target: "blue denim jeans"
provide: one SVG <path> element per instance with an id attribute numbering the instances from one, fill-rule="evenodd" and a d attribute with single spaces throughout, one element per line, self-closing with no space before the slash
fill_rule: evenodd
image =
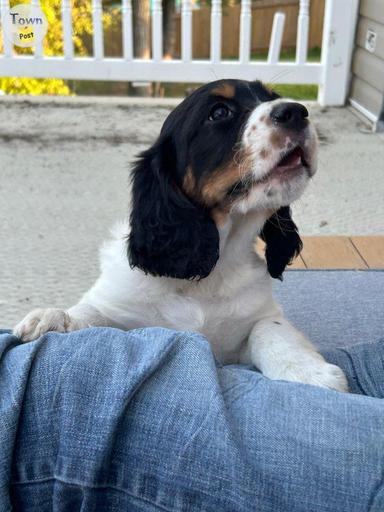
<path id="1" fill-rule="evenodd" d="M 219 366 L 215 361 L 207 341 L 198 334 L 146 328 L 129 332 L 100 328 L 65 334 L 51 333 L 23 346 L 8 332 L 0 335 L 0 511 L 57 512 L 121 511 L 292 512 L 384 512 L 384 367 L 384 343 L 357 346 L 344 350 L 329 351 L 326 357 L 346 370 L 353 394 L 344 394 L 307 385 L 269 380 L 256 371 L 245 367 Z"/>

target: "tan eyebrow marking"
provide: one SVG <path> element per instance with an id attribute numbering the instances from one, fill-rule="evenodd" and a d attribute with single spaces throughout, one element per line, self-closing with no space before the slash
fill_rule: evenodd
<path id="1" fill-rule="evenodd" d="M 211 94 L 221 96 L 225 98 L 233 98 L 235 95 L 235 88 L 234 86 L 227 83 L 225 83 L 221 85 L 212 89 Z"/>

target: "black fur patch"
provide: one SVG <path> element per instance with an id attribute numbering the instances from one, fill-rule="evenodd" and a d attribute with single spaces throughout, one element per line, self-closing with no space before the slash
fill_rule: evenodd
<path id="1" fill-rule="evenodd" d="M 165 142 L 160 141 L 157 145 L 145 152 L 133 170 L 133 206 L 130 220 L 131 230 L 128 241 L 128 255 L 131 266 L 141 268 L 144 272 L 157 276 L 165 276 L 183 279 L 205 278 L 209 274 L 219 258 L 219 236 L 217 228 L 208 211 L 195 205 L 183 195 L 172 180 L 170 154 Z"/>
<path id="2" fill-rule="evenodd" d="M 281 208 L 272 216 L 266 222 L 260 235 L 266 244 L 265 254 L 269 273 L 274 278 L 282 279 L 282 275 L 286 266 L 290 264 L 301 252 L 303 245 L 296 226 L 292 219 L 290 207 L 286 206 Z"/>

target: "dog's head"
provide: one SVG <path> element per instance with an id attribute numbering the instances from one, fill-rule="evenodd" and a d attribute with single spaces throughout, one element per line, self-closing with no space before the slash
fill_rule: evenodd
<path id="1" fill-rule="evenodd" d="M 128 242 L 128 254 L 131 265 L 151 274 L 185 279 L 204 278 L 211 272 L 219 257 L 219 226 L 231 212 L 245 213 L 252 210 L 277 212 L 266 223 L 261 234 L 267 245 L 266 255 L 269 272 L 274 277 L 279 277 L 286 266 L 300 250 L 301 242 L 287 206 L 300 196 L 309 180 L 316 170 L 316 135 L 308 119 L 308 112 L 303 105 L 282 99 L 260 83 L 237 80 L 220 80 L 201 87 L 185 99 L 166 119 L 158 139 L 152 147 L 143 153 L 133 170 L 131 229 Z"/>

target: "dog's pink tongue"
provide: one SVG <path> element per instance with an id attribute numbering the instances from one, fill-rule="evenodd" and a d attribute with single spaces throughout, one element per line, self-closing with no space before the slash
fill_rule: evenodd
<path id="1" fill-rule="evenodd" d="M 302 151 L 299 147 L 292 152 L 287 155 L 278 165 L 278 167 L 296 167 L 300 165 L 302 160 Z"/>

